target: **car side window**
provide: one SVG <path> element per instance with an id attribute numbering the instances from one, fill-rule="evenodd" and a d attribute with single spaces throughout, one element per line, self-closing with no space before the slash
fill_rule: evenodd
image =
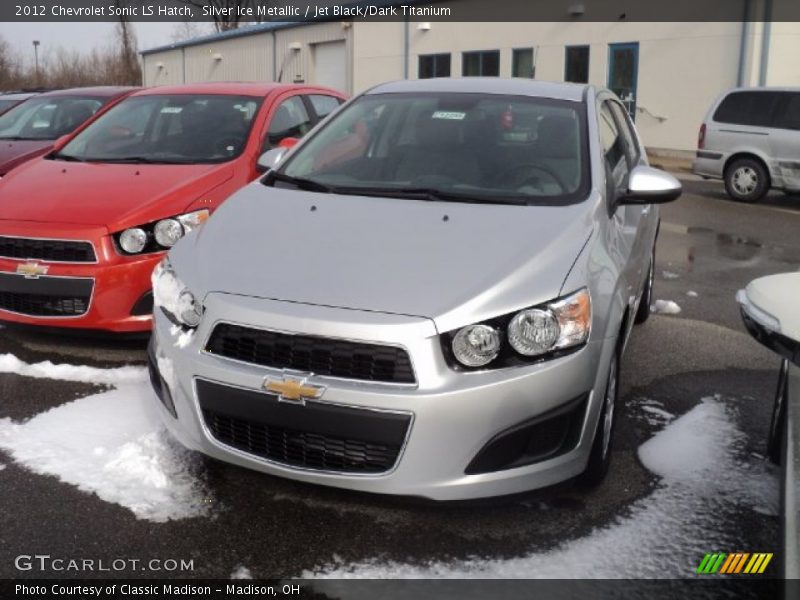
<path id="1" fill-rule="evenodd" d="M 300 138 L 311 129 L 312 125 L 310 116 L 300 96 L 293 96 L 282 102 L 272 116 L 262 147 L 262 152 L 277 146 L 281 140 L 290 137 Z"/>
<path id="2" fill-rule="evenodd" d="M 784 129 L 796 130 L 800 130 L 800 93 L 780 93 L 784 100 L 776 118 L 776 127 Z"/>
<path id="3" fill-rule="evenodd" d="M 618 102 L 611 102 L 610 106 L 616 118 L 620 130 L 625 142 L 625 150 L 628 161 L 628 165 L 631 169 L 638 161 L 640 156 L 640 150 L 633 126 L 630 121 L 630 117 L 627 111 Z"/>
<path id="4" fill-rule="evenodd" d="M 773 118 L 776 113 L 776 106 L 780 99 L 780 93 L 769 91 L 744 91 L 731 93 L 724 98 L 714 113 L 713 118 L 715 122 L 751 126 L 771 127 Z"/>
<path id="5" fill-rule="evenodd" d="M 307 96 L 310 102 L 316 115 L 320 120 L 326 117 L 344 102 L 337 97 L 317 94 Z"/>
<path id="6" fill-rule="evenodd" d="M 623 189 L 629 169 L 625 149 L 625 142 L 607 100 L 601 104 L 598 114 L 598 121 L 601 145 L 602 146 L 607 175 L 610 181 L 609 193 Z"/>

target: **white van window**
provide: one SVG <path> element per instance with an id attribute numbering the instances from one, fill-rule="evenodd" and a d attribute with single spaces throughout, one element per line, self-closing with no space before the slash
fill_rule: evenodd
<path id="1" fill-rule="evenodd" d="M 715 112 L 713 118 L 716 122 L 742 125 L 770 127 L 780 98 L 779 92 L 755 91 L 745 91 L 743 92 L 734 92 L 725 97 Z"/>
<path id="2" fill-rule="evenodd" d="M 782 93 L 784 101 L 780 108 L 777 119 L 776 127 L 785 129 L 800 130 L 800 93 Z"/>

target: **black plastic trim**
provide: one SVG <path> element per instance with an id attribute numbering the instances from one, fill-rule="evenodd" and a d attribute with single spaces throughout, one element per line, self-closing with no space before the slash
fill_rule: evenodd
<path id="1" fill-rule="evenodd" d="M 573 450 L 579 442 L 587 407 L 589 392 L 587 392 L 552 410 L 522 422 L 500 432 L 490 439 L 466 467 L 465 474 L 472 475 L 500 471 L 529 465 L 556 457 Z M 537 436 L 543 428 L 550 428 L 549 433 L 555 433 L 555 442 L 547 446 L 537 448 L 535 445 Z M 552 431 L 553 427 L 560 427 L 561 431 Z M 562 423 L 555 422 L 562 419 Z"/>

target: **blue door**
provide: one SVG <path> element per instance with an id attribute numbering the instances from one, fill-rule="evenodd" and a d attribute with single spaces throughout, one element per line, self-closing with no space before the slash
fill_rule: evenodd
<path id="1" fill-rule="evenodd" d="M 607 87 L 620 98 L 630 114 L 631 118 L 635 120 L 637 96 L 638 64 L 639 46 L 637 41 L 632 43 L 609 44 L 609 66 Z"/>

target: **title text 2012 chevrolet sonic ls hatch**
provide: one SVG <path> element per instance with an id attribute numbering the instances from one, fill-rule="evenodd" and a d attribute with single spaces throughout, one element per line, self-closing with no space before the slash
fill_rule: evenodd
<path id="1" fill-rule="evenodd" d="M 659 203 L 677 198 L 682 188 L 673 176 L 648 167 L 641 143 L 622 105 L 610 92 L 592 87 L 524 80 L 468 79 L 389 82 L 358 96 L 291 151 L 263 179 L 240 190 L 202 227 L 180 242 L 154 271 L 155 325 L 150 350 L 151 375 L 167 426 L 183 444 L 222 460 L 292 479 L 372 492 L 421 496 L 443 500 L 501 495 L 549 485 L 579 475 L 589 484 L 600 482 L 608 469 L 622 350 L 633 322 L 648 318 Z"/>

